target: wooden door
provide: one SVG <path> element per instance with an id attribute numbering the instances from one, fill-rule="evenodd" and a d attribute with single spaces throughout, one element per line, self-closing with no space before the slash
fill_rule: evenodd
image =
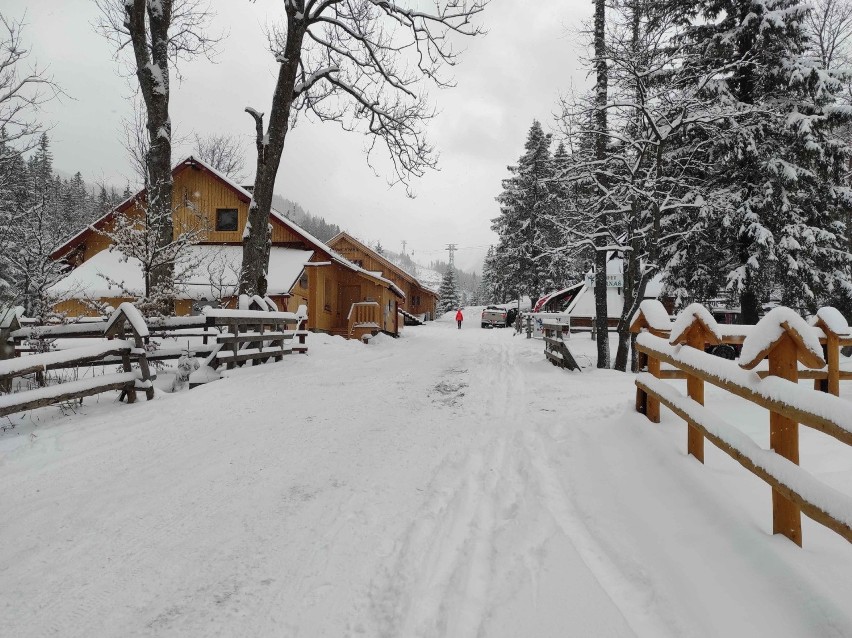
<path id="1" fill-rule="evenodd" d="M 348 317 L 352 304 L 361 301 L 361 289 L 360 285 L 352 285 L 340 284 L 338 290 L 338 329 L 348 329 Z"/>

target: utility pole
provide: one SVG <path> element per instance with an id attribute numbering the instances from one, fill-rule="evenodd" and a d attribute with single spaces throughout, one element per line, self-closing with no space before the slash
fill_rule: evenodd
<path id="1" fill-rule="evenodd" d="M 402 253 L 404 256 L 406 249 L 407 242 L 406 240 L 402 240 Z"/>
<path id="2" fill-rule="evenodd" d="M 459 248 L 454 244 L 448 244 L 446 249 L 449 253 L 449 265 L 454 268 L 454 252 Z"/>

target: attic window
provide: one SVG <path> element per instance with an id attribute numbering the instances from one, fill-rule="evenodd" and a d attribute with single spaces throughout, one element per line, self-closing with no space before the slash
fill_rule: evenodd
<path id="1" fill-rule="evenodd" d="M 216 210 L 216 231 L 236 231 L 238 226 L 238 209 L 220 208 Z"/>

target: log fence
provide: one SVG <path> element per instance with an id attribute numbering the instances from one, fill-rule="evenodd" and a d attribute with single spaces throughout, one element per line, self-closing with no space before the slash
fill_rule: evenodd
<path id="1" fill-rule="evenodd" d="M 284 355 L 294 352 L 307 353 L 306 337 L 307 333 L 306 325 L 307 317 L 303 306 L 298 313 L 256 310 L 232 310 L 207 308 L 204 312 L 205 324 L 208 328 L 216 328 L 222 331 L 216 338 L 217 347 L 208 355 L 205 364 L 215 369 L 224 363 L 228 370 L 248 362 L 281 361 Z"/>
<path id="2" fill-rule="evenodd" d="M 122 391 L 118 399 L 133 403 L 141 390 L 150 401 L 154 396 L 153 380 L 157 378 L 149 362 L 176 359 L 186 354 L 208 357 L 205 363 L 215 368 L 224 363 L 229 368 L 249 362 L 280 361 L 284 354 L 307 352 L 307 314 L 304 305 L 295 313 L 285 313 L 268 310 L 208 310 L 203 316 L 145 319 L 131 303 L 122 303 L 112 315 L 105 320 L 60 325 L 22 326 L 17 316 L 5 313 L 0 320 L 0 394 L 0 416 L 114 390 Z M 122 371 L 47 386 L 44 375 L 47 371 L 119 364 Z M 164 347 L 151 343 L 151 337 L 202 337 L 202 344 L 189 344 L 185 347 Z M 48 350 L 50 343 L 58 339 L 91 339 L 98 340 L 90 344 L 59 350 Z M 34 375 L 38 388 L 13 392 L 14 379 Z"/>
<path id="3" fill-rule="evenodd" d="M 143 320 L 140 324 L 141 316 L 131 304 L 122 304 L 105 323 L 109 334 L 104 335 L 114 338 L 96 344 L 11 358 L 0 361 L 0 387 L 9 393 L 0 396 L 0 417 L 23 411 L 70 400 L 78 399 L 113 390 L 121 390 L 120 399 L 126 398 L 128 403 L 135 402 L 137 390 L 144 390 L 148 399 L 153 398 L 153 386 L 145 348 L 142 339 L 148 334 Z M 11 392 L 14 379 L 35 374 L 39 380 L 39 385 L 43 386 L 45 371 L 96 365 L 105 365 L 110 362 L 120 362 L 123 372 L 106 374 L 49 386 L 15 392 Z M 133 340 L 124 338 L 128 330 L 127 323 Z M 137 369 L 132 368 L 135 361 Z"/>
<path id="4" fill-rule="evenodd" d="M 801 512 L 852 542 L 852 498 L 836 493 L 799 468 L 799 424 L 818 430 L 852 446 L 852 403 L 839 397 L 839 380 L 852 378 L 851 374 L 840 369 L 840 348 L 852 342 L 852 331 L 835 309 L 822 308 L 809 325 L 791 309 L 777 308 L 766 315 L 757 326 L 719 326 L 708 311 L 697 303 L 686 308 L 672 324 L 659 301 L 644 301 L 630 329 L 638 334 L 636 344 L 647 369 L 636 377 L 636 409 L 653 422 L 660 423 L 660 405 L 664 405 L 687 422 L 687 453 L 703 463 L 705 438 L 772 487 L 773 533 L 780 533 L 802 546 Z M 763 450 L 745 434 L 704 407 L 704 386 L 706 382 L 769 410 L 770 450 Z M 724 343 L 741 343 L 742 351 L 739 361 L 730 361 L 705 352 L 706 347 Z M 800 378 L 810 378 L 820 382 L 821 393 L 798 384 Z M 664 379 L 686 379 L 686 397 Z M 765 360 L 769 366 L 758 371 Z M 664 371 L 660 364 L 671 366 Z"/>

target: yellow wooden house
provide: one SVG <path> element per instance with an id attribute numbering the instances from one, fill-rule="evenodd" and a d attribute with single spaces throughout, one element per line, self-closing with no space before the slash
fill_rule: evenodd
<path id="1" fill-rule="evenodd" d="M 308 326 L 309 330 L 348 335 L 351 329 L 350 312 L 354 303 L 365 302 L 376 308 L 374 321 L 380 329 L 394 335 L 399 331 L 397 307 L 405 303 L 406 295 L 392 280 L 353 263 L 273 209 L 270 216 L 272 239 L 267 295 L 282 309 L 294 311 L 302 304 L 308 308 Z M 173 202 L 175 234 L 192 227 L 198 242 L 187 251 L 187 262 L 193 264 L 181 272 L 181 280 L 176 282 L 181 292 L 175 302 L 175 314 L 189 315 L 211 302 L 234 306 L 241 263 L 242 237 L 251 200 L 250 192 L 199 159 L 189 156 L 173 168 Z M 53 258 L 69 264 L 69 274 L 50 290 L 58 300 L 55 309 L 70 316 L 93 316 L 107 306 L 117 307 L 122 301 L 133 301 L 143 294 L 143 282 L 140 264 L 112 249 L 109 233 L 121 215 L 132 217 L 145 209 L 146 192 L 142 190 L 80 232 L 54 251 Z"/>
<path id="2" fill-rule="evenodd" d="M 429 320 L 434 319 L 438 300 L 438 293 L 422 284 L 417 278 L 346 232 L 342 232 L 327 242 L 330 247 L 353 263 L 369 271 L 379 273 L 400 288 L 405 293 L 405 301 L 401 303 L 401 308 L 412 315 Z"/>

